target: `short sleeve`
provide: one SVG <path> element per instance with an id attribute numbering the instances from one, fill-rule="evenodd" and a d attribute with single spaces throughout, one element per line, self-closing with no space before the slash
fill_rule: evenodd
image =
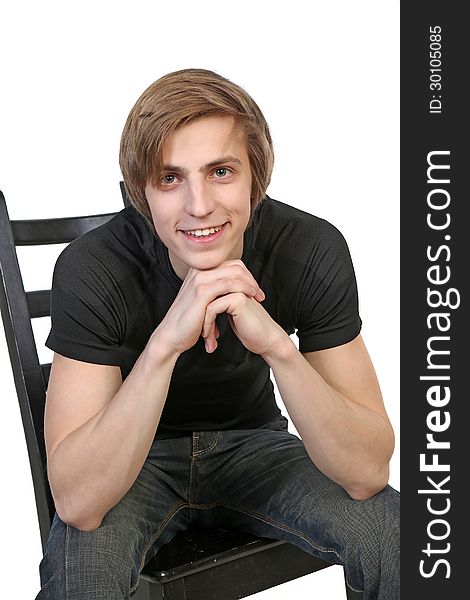
<path id="1" fill-rule="evenodd" d="M 54 270 L 51 297 L 51 330 L 46 341 L 46 346 L 60 354 L 73 359 L 99 364 L 121 366 L 120 341 L 123 335 L 125 316 L 124 305 L 115 273 L 107 252 L 95 249 L 81 240 L 77 240 L 64 249 L 57 260 Z"/>
<path id="2" fill-rule="evenodd" d="M 322 220 L 317 240 L 313 244 L 307 267 L 299 289 L 296 313 L 297 317 L 296 332 L 299 339 L 299 351 L 306 352 L 321 350 L 341 345 L 353 340 L 360 332 L 362 323 L 359 315 L 357 283 L 348 246 L 340 231 L 328 222 Z"/>

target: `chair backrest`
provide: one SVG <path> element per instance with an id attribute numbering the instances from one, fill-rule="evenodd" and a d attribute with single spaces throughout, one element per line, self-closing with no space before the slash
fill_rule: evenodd
<path id="1" fill-rule="evenodd" d="M 117 213 L 111 213 L 74 217 L 28 220 L 10 220 L 4 195 L 0 190 L 0 305 L 13 374 L 17 393 L 30 463 L 42 544 L 44 550 L 55 509 L 47 477 L 47 468 L 44 435 L 44 411 L 47 387 L 51 364 L 40 364 L 31 319 L 50 316 L 50 289 L 25 292 L 24 284 L 16 251 L 16 246 L 33 246 L 68 243 L 82 234 L 110 220 Z M 129 205 L 128 199 L 121 181 L 121 191 L 125 206 Z"/>

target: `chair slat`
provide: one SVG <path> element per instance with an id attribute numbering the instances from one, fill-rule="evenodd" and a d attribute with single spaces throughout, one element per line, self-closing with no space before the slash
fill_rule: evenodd
<path id="1" fill-rule="evenodd" d="M 42 245 L 68 243 L 77 237 L 90 230 L 104 224 L 117 214 L 115 213 L 104 213 L 98 215 L 47 219 L 25 220 L 14 220 L 10 221 L 16 246 Z"/>
<path id="2" fill-rule="evenodd" d="M 31 318 L 37 318 L 41 317 L 50 316 L 50 304 L 51 290 L 40 290 L 34 291 L 26 292 L 26 297 L 30 315 Z"/>
<path id="3" fill-rule="evenodd" d="M 23 221 L 10 221 L 4 195 L 0 190 L 0 305 L 6 337 L 28 450 L 43 548 L 47 540 L 51 522 L 55 509 L 46 474 L 46 455 L 44 439 L 44 411 L 46 391 L 51 365 L 40 365 L 30 318 L 46 316 L 50 314 L 50 291 L 46 290 L 25 291 L 15 246 L 65 243 L 86 232 L 109 221 L 117 213 L 109 213 L 82 217 L 46 219 Z"/>
<path id="4" fill-rule="evenodd" d="M 46 389 L 48 384 L 50 375 L 51 367 L 51 363 L 47 363 L 45 364 L 41 364 L 41 368 Z"/>

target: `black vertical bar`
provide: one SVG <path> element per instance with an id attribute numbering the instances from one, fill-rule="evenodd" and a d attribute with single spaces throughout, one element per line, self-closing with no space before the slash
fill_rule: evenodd
<path id="1" fill-rule="evenodd" d="M 470 402 L 467 380 L 470 374 L 468 301 L 469 295 L 470 221 L 466 217 L 470 200 L 466 184 L 466 173 L 470 171 L 467 141 L 470 132 L 466 97 L 470 34 L 468 22 L 463 14 L 464 3 L 428 0 L 424 2 L 401 2 L 401 406 L 402 542 L 401 547 L 402 599 L 422 597 L 427 600 L 468 597 L 467 575 L 470 571 L 466 541 L 470 527 L 465 516 L 468 504 L 468 473 L 470 434 L 467 406 Z"/>

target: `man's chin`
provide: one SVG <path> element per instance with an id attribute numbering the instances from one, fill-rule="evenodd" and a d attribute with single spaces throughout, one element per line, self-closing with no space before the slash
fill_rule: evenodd
<path id="1" fill-rule="evenodd" d="M 218 258 L 207 260 L 203 260 L 191 261 L 190 268 L 203 271 L 208 270 L 214 269 L 222 265 L 228 258 Z"/>
<path id="2" fill-rule="evenodd" d="M 209 256 L 210 255 L 202 256 L 204 255 L 196 256 L 185 256 L 184 254 L 176 255 L 170 250 L 169 255 L 171 264 L 179 277 L 184 279 L 183 274 L 187 274 L 188 270 L 193 269 L 202 271 L 214 269 L 222 265 L 228 258 L 225 254 L 221 254 Z"/>

